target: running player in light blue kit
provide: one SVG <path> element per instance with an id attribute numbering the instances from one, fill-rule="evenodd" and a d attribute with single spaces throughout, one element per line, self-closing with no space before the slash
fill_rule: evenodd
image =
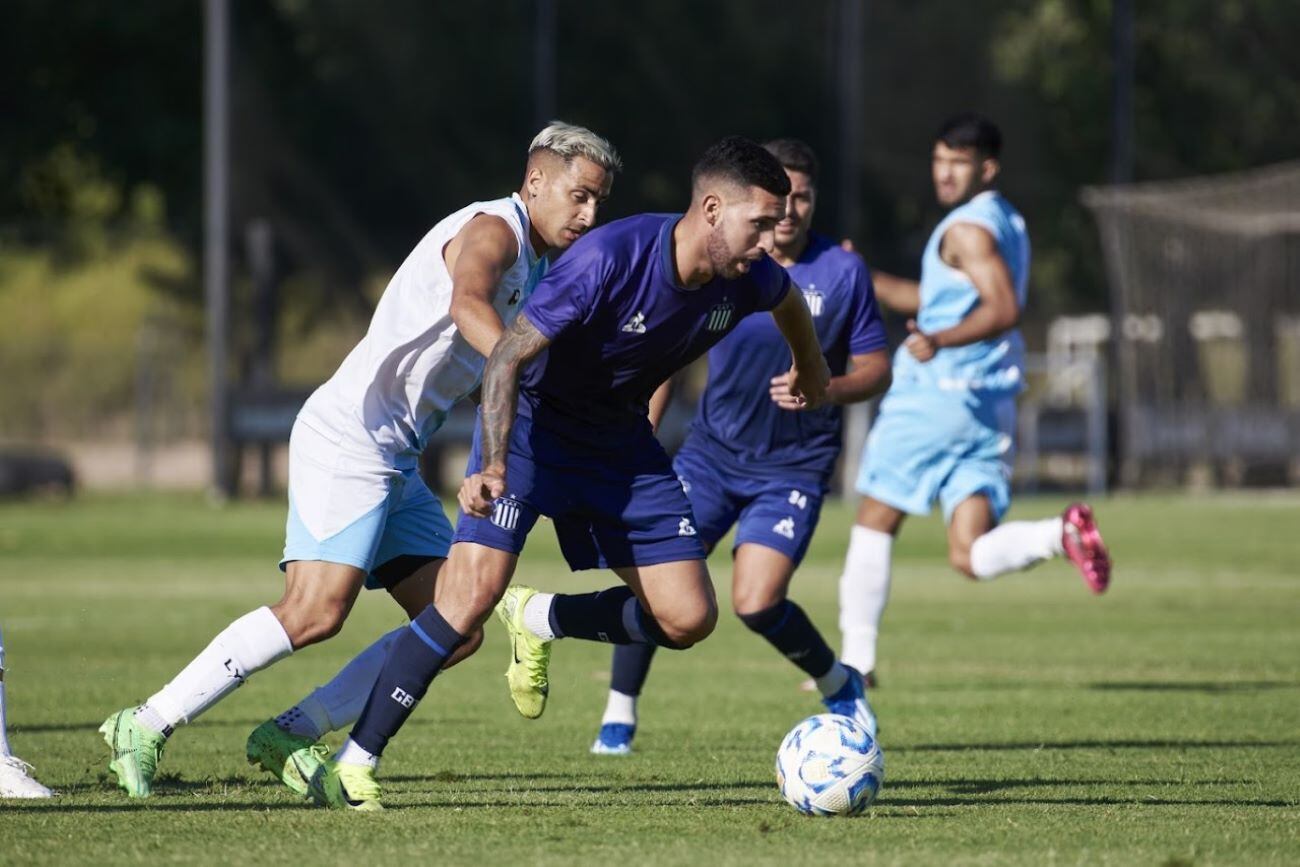
<path id="1" fill-rule="evenodd" d="M 994 187 L 1000 168 L 1001 134 L 992 121 L 974 114 L 961 114 L 945 122 L 935 137 L 931 169 L 939 203 L 953 209 L 934 231 L 924 251 L 920 284 L 877 272 L 873 274 L 878 298 L 893 310 L 916 318 L 908 322 L 909 337 L 895 355 L 893 383 L 866 444 L 856 489 L 863 495 L 840 584 L 842 661 L 873 678 L 877 634 L 888 593 L 892 542 L 907 514 L 926 514 L 938 498 L 948 527 L 949 561 L 958 572 L 982 581 L 1064 554 L 1072 561 L 1093 593 L 1105 592 L 1111 572 L 1108 555 L 1088 505 L 1071 504 L 1059 518 L 999 523 L 1009 507 L 1017 396 L 1023 388 L 1023 343 L 1016 326 L 1025 303 L 1031 249 L 1024 219 Z"/>

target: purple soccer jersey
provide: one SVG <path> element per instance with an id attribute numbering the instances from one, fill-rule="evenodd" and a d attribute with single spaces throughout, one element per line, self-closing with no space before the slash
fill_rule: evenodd
<path id="1" fill-rule="evenodd" d="M 767 396 L 771 379 L 789 370 L 792 360 L 788 346 L 770 318 L 751 317 L 708 352 L 709 375 L 687 445 L 704 449 L 725 461 L 743 466 L 748 474 L 825 477 L 831 473 L 841 447 L 842 409 L 829 405 L 812 411 L 792 412 L 778 408 Z M 800 259 L 787 270 L 805 296 L 820 343 L 833 377 L 846 373 L 849 357 L 887 348 L 887 342 L 868 269 L 860 257 L 843 249 L 826 237 L 814 234 Z"/>
<path id="2" fill-rule="evenodd" d="M 681 287 L 675 276 L 672 235 L 680 215 L 640 215 L 617 221 L 592 231 L 577 242 L 541 280 L 522 312 L 552 342 L 547 352 L 530 365 L 521 378 L 519 413 L 532 419 L 534 424 L 603 451 L 616 450 L 619 431 L 646 429 L 648 399 L 662 382 L 724 338 L 750 313 L 771 310 L 783 299 L 791 284 L 788 273 L 767 256 L 752 264 L 748 273 L 732 280 L 716 278 L 698 288 Z"/>

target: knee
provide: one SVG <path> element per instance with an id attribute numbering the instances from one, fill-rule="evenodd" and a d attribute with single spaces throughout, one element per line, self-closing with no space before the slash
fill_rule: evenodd
<path id="1" fill-rule="evenodd" d="M 969 546 L 954 545 L 949 548 L 949 562 L 952 568 L 960 574 L 974 581 L 977 577 L 972 569 L 970 551 Z"/>
<path id="2" fill-rule="evenodd" d="M 733 611 L 742 621 L 748 623 L 747 618 L 761 614 L 782 604 L 785 600 L 785 594 L 774 592 L 767 588 L 737 588 L 733 593 L 732 605 Z"/>
<path id="3" fill-rule="evenodd" d="M 346 619 L 350 606 L 346 600 L 335 598 L 308 599 L 301 597 L 287 597 L 271 609 L 284 628 L 293 647 L 297 649 L 329 639 L 340 631 Z"/>
<path id="4" fill-rule="evenodd" d="M 707 638 L 717 626 L 718 614 L 716 602 L 710 599 L 707 604 L 691 610 L 656 619 L 664 635 L 674 648 L 685 649 Z"/>

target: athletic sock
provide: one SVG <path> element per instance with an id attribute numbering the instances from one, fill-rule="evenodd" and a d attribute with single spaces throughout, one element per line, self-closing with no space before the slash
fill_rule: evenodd
<path id="1" fill-rule="evenodd" d="M 840 659 L 850 667 L 865 674 L 875 669 L 877 640 L 882 616 L 888 600 L 891 576 L 892 535 L 855 524 L 852 529 L 844 570 L 839 581 L 840 625 L 843 641 Z"/>
<path id="2" fill-rule="evenodd" d="M 385 660 L 389 647 L 406 627 L 399 627 L 382 636 L 347 663 L 332 679 L 276 718 L 277 725 L 290 733 L 318 740 L 327 733 L 348 727 L 358 719 Z"/>
<path id="3" fill-rule="evenodd" d="M 523 615 L 524 626 L 538 638 L 549 641 L 557 637 L 551 625 L 550 618 L 550 612 L 554 596 L 550 593 L 537 592 L 529 598 L 525 604 Z"/>
<path id="4" fill-rule="evenodd" d="M 393 639 L 382 668 L 361 714 L 351 732 L 351 740 L 374 757 L 381 756 L 388 742 L 400 729 L 424 695 L 437 673 L 465 639 L 430 605 Z"/>
<path id="5" fill-rule="evenodd" d="M 630 588 L 622 585 L 594 593 L 580 594 L 555 594 L 550 605 L 549 619 L 552 632 L 557 637 L 567 637 L 618 644 L 652 644 L 680 649 L 664 635 L 656 620 L 646 612 Z"/>
<path id="6" fill-rule="evenodd" d="M 293 649 L 288 635 L 269 607 L 264 606 L 246 614 L 229 625 L 164 688 L 150 698 L 135 716 L 142 724 L 163 732 L 182 723 L 191 722 L 243 683 L 252 674 L 291 654 Z M 158 729 L 156 720 L 161 720 L 164 726 Z"/>
<path id="7" fill-rule="evenodd" d="M 5 665 L 3 635 L 0 633 L 0 757 L 11 755 L 11 750 L 7 738 L 7 726 L 5 706 L 5 685 L 4 681 Z"/>
<path id="8" fill-rule="evenodd" d="M 635 697 L 639 695 L 646 680 L 657 646 L 652 644 L 629 644 L 616 646 L 613 652 L 611 675 L 611 689 L 625 695 Z"/>
<path id="9" fill-rule="evenodd" d="M 1056 517 L 1038 521 L 1016 521 L 1001 525 L 977 538 L 971 546 L 970 559 L 972 572 L 981 580 L 988 580 L 1008 572 L 1022 570 L 1062 553 L 1063 518 Z"/>
<path id="10" fill-rule="evenodd" d="M 637 696 L 625 694 L 616 690 L 610 690 L 605 711 L 602 720 L 602 725 L 611 724 L 622 724 L 635 726 L 637 722 L 637 714 L 636 710 Z"/>
<path id="11" fill-rule="evenodd" d="M 828 674 L 835 664 L 835 654 L 801 608 L 787 599 L 771 607 L 758 612 L 739 615 L 742 622 L 750 629 L 760 634 L 789 660 L 810 676 L 818 678 Z"/>
<path id="12" fill-rule="evenodd" d="M 334 760 L 339 763 L 366 766 L 377 769 L 380 757 L 359 746 L 352 738 L 348 737 L 335 755 Z"/>
<path id="13" fill-rule="evenodd" d="M 837 661 L 826 674 L 815 679 L 816 686 L 823 697 L 829 697 L 839 692 L 851 676 L 857 676 L 843 663 Z"/>

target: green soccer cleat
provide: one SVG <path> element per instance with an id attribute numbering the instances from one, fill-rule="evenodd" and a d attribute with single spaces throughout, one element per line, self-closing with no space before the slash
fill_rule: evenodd
<path id="1" fill-rule="evenodd" d="M 309 780 L 309 794 L 317 805 L 333 808 L 343 808 L 364 812 L 380 811 L 384 809 L 380 800 L 380 788 L 375 778 L 375 769 L 366 765 L 346 764 L 326 759 Z"/>
<path id="2" fill-rule="evenodd" d="M 307 737 L 292 734 L 283 730 L 272 720 L 267 720 L 251 733 L 246 744 L 246 755 L 249 764 L 260 767 L 277 779 L 297 795 L 304 796 L 308 795 L 308 782 L 328 758 L 329 748 L 323 743 L 314 741 Z"/>
<path id="3" fill-rule="evenodd" d="M 119 785 L 133 798 L 143 798 L 151 795 L 153 782 L 166 740 L 164 735 L 138 723 L 134 718 L 135 708 L 126 708 L 110 716 L 99 728 L 113 755 L 108 767 L 117 777 Z"/>
<path id="4" fill-rule="evenodd" d="M 526 718 L 535 719 L 541 716 L 545 709 L 549 690 L 548 671 L 552 641 L 537 638 L 523 623 L 524 604 L 538 591 L 524 586 L 511 586 L 494 610 L 506 628 L 511 640 L 511 662 L 506 673 L 510 694 L 519 713 Z"/>

